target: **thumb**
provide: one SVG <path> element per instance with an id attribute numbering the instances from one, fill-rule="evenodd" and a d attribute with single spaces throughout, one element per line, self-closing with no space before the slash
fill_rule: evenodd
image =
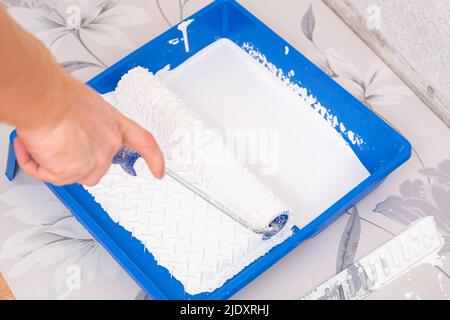
<path id="1" fill-rule="evenodd" d="M 122 142 L 125 146 L 130 148 L 139 153 L 146 163 L 152 173 L 156 178 L 160 179 L 164 176 L 165 166 L 163 154 L 159 147 L 157 142 L 151 133 L 146 130 L 136 123 L 119 112 L 117 112 L 118 121 L 122 136 Z"/>

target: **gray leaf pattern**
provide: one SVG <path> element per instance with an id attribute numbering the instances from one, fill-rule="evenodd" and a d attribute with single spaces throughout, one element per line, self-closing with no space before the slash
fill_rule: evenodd
<path id="1" fill-rule="evenodd" d="M 384 215 L 405 226 L 408 226 L 415 221 L 426 216 L 433 216 L 437 224 L 438 229 L 444 240 L 444 245 L 438 254 L 444 255 L 450 253 L 450 160 L 445 160 L 433 168 L 425 168 L 418 171 L 427 179 L 406 180 L 399 187 L 399 195 L 392 195 L 376 205 L 373 211 Z"/>
<path id="2" fill-rule="evenodd" d="M 361 74 L 356 66 L 349 60 L 341 56 L 332 48 L 328 48 L 325 50 L 320 49 L 314 40 L 315 18 L 313 11 L 312 4 L 310 4 L 309 8 L 305 13 L 302 19 L 302 32 L 312 45 L 307 54 L 310 59 L 320 68 L 365 105 L 371 109 L 375 107 L 389 106 L 398 104 L 413 93 L 404 85 L 388 85 L 385 80 L 393 76 L 392 71 L 378 61 L 369 67 L 366 75 Z"/>
<path id="3" fill-rule="evenodd" d="M 156 3 L 159 11 L 162 17 L 167 24 L 168 26 L 172 26 L 177 23 L 181 21 L 185 18 L 185 6 L 191 1 L 189 0 L 178 0 L 178 16 L 174 23 L 171 22 L 171 19 L 169 19 L 169 15 L 164 8 L 165 7 L 161 4 L 165 3 L 159 0 L 155 0 Z M 167 0 L 166 3 L 168 3 Z"/>
<path id="4" fill-rule="evenodd" d="M 450 160 L 446 160 L 438 164 L 436 168 L 425 168 L 420 170 L 420 173 L 435 181 L 435 183 L 445 186 L 446 188 L 450 188 Z"/>
<path id="5" fill-rule="evenodd" d="M 361 231 L 361 223 L 359 213 L 356 206 L 351 209 L 349 218 L 345 227 L 339 243 L 336 265 L 336 272 L 339 273 L 340 272 L 352 264 L 354 261 L 360 237 Z"/>
<path id="6" fill-rule="evenodd" d="M 141 290 L 136 296 L 134 300 L 150 300 L 149 297 L 144 290 Z"/>
<path id="7" fill-rule="evenodd" d="M 309 8 L 304 15 L 302 19 L 302 31 L 305 36 L 311 41 L 313 41 L 313 37 L 315 26 L 315 19 L 311 3 Z"/>
<path id="8" fill-rule="evenodd" d="M 4 5 L 7 7 L 23 7 L 30 8 L 34 7 L 36 3 L 39 0 L 4 0 Z"/>
<path id="9" fill-rule="evenodd" d="M 102 68 L 98 64 L 85 61 L 66 61 L 59 64 L 65 69 L 65 70 L 71 73 L 72 72 L 82 69 L 92 67 Z"/>

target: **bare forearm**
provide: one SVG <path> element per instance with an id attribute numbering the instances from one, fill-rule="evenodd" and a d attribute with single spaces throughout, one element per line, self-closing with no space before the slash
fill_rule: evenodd
<path id="1" fill-rule="evenodd" d="M 36 39 L 23 30 L 20 26 L 9 17 L 4 7 L 0 5 L 0 37 L 1 41 L 0 50 L 0 121 L 22 128 L 36 127 L 44 123 L 56 122 L 65 114 L 62 90 L 67 75 L 59 66 L 45 47 Z"/>

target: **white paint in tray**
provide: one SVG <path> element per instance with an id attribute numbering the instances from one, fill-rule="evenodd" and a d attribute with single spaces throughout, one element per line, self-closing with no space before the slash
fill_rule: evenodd
<path id="1" fill-rule="evenodd" d="M 236 129 L 251 130 L 275 130 L 278 134 L 278 151 L 276 168 L 269 170 L 272 174 L 260 174 L 265 171 L 263 165 L 249 167 L 264 182 L 292 209 L 292 222 L 301 228 L 305 226 L 366 178 L 369 173 L 339 133 L 310 106 L 311 102 L 301 98 L 285 84 L 264 68 L 244 51 L 229 40 L 221 39 L 170 72 L 164 72 L 161 76 L 168 86 L 183 99 L 198 116 L 210 127 L 225 130 Z"/>

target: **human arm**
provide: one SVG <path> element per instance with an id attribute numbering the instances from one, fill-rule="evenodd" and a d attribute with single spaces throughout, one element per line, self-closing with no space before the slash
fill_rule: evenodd
<path id="1" fill-rule="evenodd" d="M 111 163 L 112 158 L 119 148 L 124 145 L 140 153 L 155 177 L 160 178 L 164 175 L 164 158 L 158 144 L 150 133 L 120 113 L 94 91 L 74 78 L 58 65 L 49 52 L 38 40 L 24 30 L 9 17 L 4 7 L 0 5 L 0 121 L 15 126 L 18 134 L 14 144 L 17 160 L 22 169 L 38 179 L 60 185 L 78 182 L 87 185 L 94 185 L 105 174 Z"/>

